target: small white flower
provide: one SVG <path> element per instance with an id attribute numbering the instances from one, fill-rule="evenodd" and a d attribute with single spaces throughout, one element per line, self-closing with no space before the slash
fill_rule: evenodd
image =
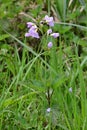
<path id="1" fill-rule="evenodd" d="M 69 92 L 72 92 L 72 87 L 70 87 L 69 90 Z"/>
<path id="2" fill-rule="evenodd" d="M 31 22 L 27 22 L 27 27 L 30 28 L 35 25 L 35 24 Z"/>
<path id="3" fill-rule="evenodd" d="M 51 108 L 47 108 L 46 112 L 47 110 L 48 114 L 51 110 Z"/>

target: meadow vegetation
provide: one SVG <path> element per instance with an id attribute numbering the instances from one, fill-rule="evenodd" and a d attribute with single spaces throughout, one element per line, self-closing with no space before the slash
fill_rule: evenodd
<path id="1" fill-rule="evenodd" d="M 87 130 L 87 55 L 86 57 L 87 51 L 87 0 L 17 0 L 0 0 L 0 130 Z"/>

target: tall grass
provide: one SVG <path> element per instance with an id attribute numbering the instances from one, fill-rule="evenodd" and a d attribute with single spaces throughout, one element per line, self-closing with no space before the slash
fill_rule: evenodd
<path id="1" fill-rule="evenodd" d="M 86 39 L 87 27 L 77 24 L 78 23 L 72 24 L 67 22 L 67 11 L 68 3 L 64 2 L 61 9 L 61 1 L 59 2 L 55 0 L 55 3 L 58 2 L 56 9 L 60 15 L 61 18 L 59 23 L 55 23 L 54 31 L 60 31 L 60 36 L 58 40 L 53 40 L 53 47 L 49 49 L 44 49 L 44 51 L 36 51 L 35 48 L 28 46 L 27 41 L 23 36 L 22 41 L 10 33 L 6 29 L 2 29 L 12 41 L 13 40 L 14 45 L 12 47 L 7 40 L 2 41 L 5 46 L 0 47 L 0 64 L 1 62 L 0 69 L 0 91 L 1 95 L 0 100 L 0 129 L 3 130 L 43 130 L 87 130 L 87 113 L 86 108 L 87 110 L 86 83 L 87 83 L 86 74 L 87 65 L 86 64 L 87 60 L 87 56 L 85 55 L 87 46 L 84 40 L 81 36 L 82 34 Z M 46 37 L 42 36 L 42 38 L 39 44 L 40 44 L 42 48 L 46 41 Z M 48 14 L 51 14 L 51 2 L 48 0 Z M 83 51 L 79 56 L 79 45 L 82 45 Z M 77 32 L 82 31 L 81 35 L 77 33 Z M 80 1 L 81 5 L 85 1 Z M 63 8 L 63 14 L 61 13 Z M 46 111 L 49 109 L 50 107 L 50 111 Z"/>

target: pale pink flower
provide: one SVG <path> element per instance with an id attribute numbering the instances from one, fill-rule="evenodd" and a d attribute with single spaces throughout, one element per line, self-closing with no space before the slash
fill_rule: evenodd
<path id="1" fill-rule="evenodd" d="M 35 25 L 33 26 L 31 26 L 31 27 L 28 32 L 29 33 L 25 33 L 25 37 L 30 37 L 30 36 L 34 38 L 39 38 L 39 35 L 37 31 L 37 26 Z"/>
<path id="2" fill-rule="evenodd" d="M 52 33 L 52 29 L 48 29 L 47 31 L 47 35 L 51 34 Z"/>
<path id="3" fill-rule="evenodd" d="M 30 28 L 35 25 L 35 24 L 31 22 L 27 22 L 27 27 Z"/>
<path id="4" fill-rule="evenodd" d="M 49 17 L 47 14 L 44 19 L 45 19 L 46 23 L 50 26 L 54 26 L 54 22 L 53 17 Z"/>
<path id="5" fill-rule="evenodd" d="M 48 48 L 52 48 L 53 44 L 54 43 L 50 42 L 48 44 Z"/>
<path id="6" fill-rule="evenodd" d="M 53 36 L 55 38 L 59 37 L 59 33 L 52 33 L 51 36 Z"/>

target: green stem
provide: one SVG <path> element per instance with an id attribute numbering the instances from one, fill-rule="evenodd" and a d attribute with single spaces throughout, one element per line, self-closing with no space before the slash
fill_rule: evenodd
<path id="1" fill-rule="evenodd" d="M 49 0 L 47 1 L 48 7 L 48 15 L 50 16 L 51 5 L 51 1 Z"/>

